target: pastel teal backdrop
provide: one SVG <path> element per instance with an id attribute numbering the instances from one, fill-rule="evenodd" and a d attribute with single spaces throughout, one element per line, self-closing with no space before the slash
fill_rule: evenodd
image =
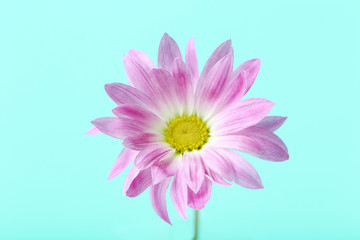
<path id="1" fill-rule="evenodd" d="M 307 239 L 345 240 L 360 239 L 359 145 L 360 35 L 359 2 L 315 0 L 293 1 L 64 1 L 0 1 L 0 124 L 1 128 L 0 207 L 0 239 L 88 239 L 130 240 L 135 239 L 191 239 L 193 231 L 193 212 L 188 208 L 189 220 L 185 221 L 179 216 L 168 197 L 168 207 L 173 226 L 168 225 L 157 216 L 151 206 L 148 191 L 133 199 L 123 196 L 122 191 L 125 173 L 111 181 L 106 181 L 110 169 L 122 147 L 120 140 L 103 135 L 89 136 L 83 135 L 91 126 L 90 121 L 98 117 L 112 115 L 111 110 L 115 105 L 105 93 L 104 84 L 114 82 L 127 83 L 121 56 L 132 48 L 144 51 L 156 62 L 158 42 L 165 31 L 176 40 L 183 52 L 189 37 L 194 36 L 199 62 L 201 68 L 214 49 L 226 39 L 232 38 L 236 66 L 251 58 L 261 58 L 262 64 L 259 75 L 247 97 L 264 97 L 277 103 L 270 114 L 290 117 L 278 133 L 289 148 L 290 160 L 282 163 L 269 162 L 246 156 L 259 172 L 266 189 L 260 190 L 248 190 L 239 186 L 227 187 L 214 186 L 210 201 L 200 213 L 200 239 L 298 240 Z"/>

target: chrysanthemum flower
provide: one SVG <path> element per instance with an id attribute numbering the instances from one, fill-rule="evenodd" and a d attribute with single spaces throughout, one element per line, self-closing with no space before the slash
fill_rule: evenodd
<path id="1" fill-rule="evenodd" d="M 254 82 L 260 67 L 260 59 L 253 59 L 245 62 L 233 71 L 233 52 L 231 40 L 224 41 L 211 55 L 199 76 L 198 65 L 193 38 L 187 44 L 185 54 L 185 63 L 177 43 L 166 33 L 161 40 L 158 53 L 158 69 L 145 53 L 132 49 L 124 58 L 125 69 L 130 85 L 115 83 L 105 85 L 106 92 L 118 106 L 112 110 L 115 116 L 99 118 L 91 122 L 95 127 L 87 133 L 94 134 L 101 132 L 115 138 L 122 139 L 124 147 L 110 172 L 109 179 L 113 178 L 122 172 L 130 163 L 134 162 L 125 180 L 124 193 L 130 197 L 136 197 L 150 187 L 150 197 L 154 210 L 163 220 L 170 223 L 166 205 L 166 193 L 171 183 L 170 194 L 175 207 L 181 216 L 186 219 L 187 206 L 194 209 L 202 209 L 210 199 L 213 183 L 230 187 L 230 181 L 249 189 L 262 189 L 263 185 L 255 168 L 243 157 L 234 150 L 271 161 L 283 161 L 289 158 L 287 148 L 281 139 L 273 132 L 281 126 L 286 119 L 286 117 L 266 116 L 274 105 L 271 101 L 261 98 L 242 99 Z"/>

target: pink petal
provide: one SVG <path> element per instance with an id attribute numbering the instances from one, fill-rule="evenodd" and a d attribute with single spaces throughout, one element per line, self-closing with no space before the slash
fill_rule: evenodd
<path id="1" fill-rule="evenodd" d="M 125 195 L 131 184 L 137 175 L 138 175 L 140 171 L 141 170 L 137 169 L 134 165 L 129 171 L 125 179 L 123 190 L 123 194 Z"/>
<path id="2" fill-rule="evenodd" d="M 192 77 L 192 81 L 194 88 L 196 88 L 199 76 L 198 63 L 195 47 L 194 41 L 193 37 L 191 37 L 187 44 L 185 52 L 185 60 L 187 65 L 190 70 Z"/>
<path id="3" fill-rule="evenodd" d="M 141 62 L 145 65 L 150 69 L 155 68 L 155 66 L 151 59 L 148 56 L 148 55 L 140 51 L 133 49 L 132 49 L 128 52 L 128 56 L 129 55 L 135 59 L 136 61 Z"/>
<path id="4" fill-rule="evenodd" d="M 218 152 L 232 164 L 233 168 L 235 171 L 235 177 L 234 182 L 239 185 L 246 188 L 253 189 L 262 189 L 263 187 L 260 177 L 257 172 L 255 168 L 244 158 L 240 155 L 232 151 L 225 149 L 217 149 Z"/>
<path id="5" fill-rule="evenodd" d="M 212 189 L 212 183 L 207 179 L 205 179 L 200 189 L 197 193 L 194 193 L 189 187 L 188 190 L 188 206 L 194 209 L 201 209 L 205 207 L 210 198 Z"/>
<path id="6" fill-rule="evenodd" d="M 137 105 L 146 109 L 149 108 L 156 109 L 156 106 L 153 102 L 147 95 L 135 88 L 121 83 L 110 83 L 112 84 L 107 84 L 105 85 L 105 89 L 110 98 L 118 105 L 125 104 Z"/>
<path id="7" fill-rule="evenodd" d="M 126 104 L 117 107 L 112 110 L 115 115 L 122 119 L 123 118 L 128 118 L 140 125 L 146 129 L 151 131 L 152 129 L 155 133 L 159 132 L 166 127 L 166 125 L 158 116 L 142 107 L 134 105 L 130 105 Z"/>
<path id="8" fill-rule="evenodd" d="M 259 127 L 264 128 L 272 132 L 276 131 L 277 129 L 281 127 L 287 118 L 288 117 L 274 116 L 266 116 L 266 117 L 256 124 L 255 126 Z"/>
<path id="9" fill-rule="evenodd" d="M 188 114 L 192 112 L 193 108 L 194 99 L 193 86 L 190 72 L 187 66 L 180 58 L 176 58 L 172 66 L 172 73 L 174 78 L 174 82 L 177 96 L 180 104 L 181 102 L 185 107 L 184 111 L 188 113 Z"/>
<path id="10" fill-rule="evenodd" d="M 239 135 L 224 135 L 226 136 L 222 136 L 214 137 L 212 139 L 212 145 L 218 148 L 224 148 L 237 150 L 248 154 L 256 153 L 260 153 L 262 150 L 261 146 L 256 141 L 251 138 L 247 136 Z"/>
<path id="11" fill-rule="evenodd" d="M 115 117 L 104 117 L 102 118 L 98 118 L 91 122 L 95 127 L 103 133 L 113 137 L 116 138 L 123 139 L 128 136 L 134 134 L 142 133 L 144 129 L 134 123 L 130 122 L 125 122 Z"/>
<path id="12" fill-rule="evenodd" d="M 153 144 L 141 151 L 139 153 L 135 159 L 134 165 L 138 168 L 141 169 L 145 169 L 153 165 L 153 164 L 169 157 L 173 154 L 174 150 L 170 148 L 163 144 Z"/>
<path id="13" fill-rule="evenodd" d="M 223 101 L 222 100 L 223 104 L 222 106 L 225 106 L 239 102 L 244 95 L 246 91 L 247 87 L 246 82 L 246 73 L 247 72 L 243 71 L 232 77 L 233 78 L 231 83 L 229 87 L 227 93 L 226 91 L 225 97 Z"/>
<path id="14" fill-rule="evenodd" d="M 188 189 L 186 181 L 186 177 L 184 172 L 184 168 L 180 168 L 180 169 L 174 178 L 173 182 L 172 183 L 170 192 L 173 203 L 180 216 L 186 220 L 187 219 L 187 215 L 186 211 L 187 209 L 188 193 Z"/>
<path id="15" fill-rule="evenodd" d="M 233 181 L 234 177 L 234 170 L 231 164 L 227 159 L 223 157 L 218 153 L 216 148 L 210 147 L 208 147 L 202 151 L 201 157 L 205 165 L 206 166 L 220 176 L 225 178 L 229 180 L 229 181 Z"/>
<path id="16" fill-rule="evenodd" d="M 269 101 L 269 100 L 258 98 L 254 98 L 250 99 L 247 99 L 238 103 L 234 108 L 226 110 L 218 114 L 210 120 L 209 126 L 210 124 L 213 136 L 217 136 L 235 133 L 243 129 L 253 125 L 257 123 L 263 119 L 271 110 L 275 103 Z"/>
<path id="17" fill-rule="evenodd" d="M 149 167 L 148 169 L 142 170 L 140 171 L 132 181 L 128 188 L 126 192 L 126 195 L 129 197 L 135 197 L 139 195 L 143 192 L 150 186 L 152 182 L 151 177 L 151 171 Z"/>
<path id="18" fill-rule="evenodd" d="M 102 132 L 95 127 L 93 127 L 86 133 L 84 134 L 87 135 L 92 135 L 101 134 Z"/>
<path id="19" fill-rule="evenodd" d="M 250 89 L 256 78 L 260 69 L 261 62 L 260 59 L 253 59 L 249 60 L 240 65 L 234 72 L 234 76 L 243 71 L 247 72 L 246 73 L 246 76 L 247 88 L 245 93 Z"/>
<path id="20" fill-rule="evenodd" d="M 286 148 L 285 144 L 273 133 L 265 129 L 257 128 L 257 132 L 243 132 L 247 135 L 229 135 L 218 137 L 213 137 L 213 145 L 219 148 L 225 148 L 237 150 L 254 156 L 265 160 L 274 161 L 284 161 L 289 159 L 289 155 Z"/>
<path id="21" fill-rule="evenodd" d="M 213 183 L 224 186 L 232 186 L 232 184 L 231 184 L 226 181 L 219 175 L 210 169 L 206 169 L 206 177 Z"/>
<path id="22" fill-rule="evenodd" d="M 225 110 L 233 109 L 232 108 L 233 106 L 239 103 L 241 99 L 244 95 L 246 90 L 246 75 L 245 71 L 238 73 L 236 77 L 232 76 L 232 79 L 226 88 L 220 95 L 221 95 L 219 100 L 218 98 L 216 105 L 211 108 L 213 108 L 212 112 L 216 114 L 218 114 Z"/>
<path id="23" fill-rule="evenodd" d="M 136 119 L 140 119 L 144 121 L 161 121 L 161 119 L 151 112 L 141 107 L 134 105 L 124 104 L 113 109 L 113 112 L 116 116 L 121 117 L 126 117 Z"/>
<path id="24" fill-rule="evenodd" d="M 171 178 L 169 178 L 158 184 L 150 186 L 150 197 L 152 205 L 156 213 L 165 221 L 171 225 L 172 225 L 169 218 L 167 210 L 166 201 L 166 193 L 171 180 Z"/>
<path id="25" fill-rule="evenodd" d="M 171 115 L 178 113 L 179 113 L 179 103 L 177 99 L 177 93 L 179 90 L 176 85 L 174 79 L 171 74 L 167 71 L 163 69 L 153 69 L 150 73 L 150 77 L 153 84 L 152 89 L 153 87 L 153 94 L 154 92 L 153 98 L 163 107 L 165 106 L 168 111 L 174 113 Z"/>
<path id="26" fill-rule="evenodd" d="M 139 62 L 134 58 L 131 56 L 127 55 L 123 55 L 123 60 L 126 73 L 127 77 L 129 81 L 130 85 L 143 92 L 148 92 L 150 88 L 151 90 L 151 85 L 149 75 L 149 73 L 151 69 L 146 65 L 141 62 Z"/>
<path id="27" fill-rule="evenodd" d="M 181 157 L 182 156 L 178 155 L 176 156 L 172 156 L 162 160 L 156 163 L 151 166 L 152 179 L 153 183 L 152 184 L 154 185 L 160 182 L 169 177 L 171 177 L 175 175 L 181 165 Z"/>
<path id="28" fill-rule="evenodd" d="M 220 60 L 214 65 L 205 78 L 200 86 L 201 88 L 198 96 L 197 109 L 203 110 L 206 112 L 208 112 L 209 107 L 213 107 L 216 102 L 222 94 L 227 85 L 228 81 L 227 81 L 230 76 L 232 69 L 232 55 L 227 55 Z"/>
<path id="29" fill-rule="evenodd" d="M 200 83 L 204 80 L 214 65 L 221 59 L 227 55 L 229 55 L 233 56 L 233 50 L 230 38 L 229 40 L 227 40 L 218 46 L 215 50 L 211 55 L 205 64 L 199 79 Z"/>
<path id="30" fill-rule="evenodd" d="M 179 48 L 176 42 L 166 33 L 165 33 L 162 38 L 160 42 L 158 53 L 158 67 L 169 71 L 176 57 L 182 59 L 182 56 Z"/>
<path id="31" fill-rule="evenodd" d="M 280 147 L 285 151 L 287 152 L 288 150 L 285 144 L 277 135 L 270 131 L 266 129 L 260 127 L 254 126 L 247 128 L 239 132 L 239 134 L 250 137 L 251 138 L 261 138 L 269 141 L 272 142 Z"/>
<path id="32" fill-rule="evenodd" d="M 137 151 L 140 151 L 151 145 L 155 143 L 156 144 L 163 142 L 164 138 L 162 135 L 155 134 L 151 133 L 141 133 L 135 135 L 129 136 L 125 138 L 122 144 L 126 147 Z"/>
<path id="33" fill-rule="evenodd" d="M 185 151 L 183 155 L 183 163 L 184 165 L 186 178 L 189 188 L 196 193 L 198 192 L 203 183 L 205 179 L 205 173 L 203 164 L 200 157 L 197 153 L 193 152 L 189 152 Z"/>
<path id="34" fill-rule="evenodd" d="M 110 172 L 108 178 L 109 181 L 121 173 L 135 158 L 138 153 L 138 151 L 134 151 L 125 147 L 124 147 L 119 155 Z"/>

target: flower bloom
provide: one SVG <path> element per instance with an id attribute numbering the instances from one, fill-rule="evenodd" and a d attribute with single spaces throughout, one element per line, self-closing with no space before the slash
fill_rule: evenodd
<path id="1" fill-rule="evenodd" d="M 146 54 L 133 49 L 124 57 L 124 65 L 130 85 L 115 83 L 105 85 L 106 92 L 118 106 L 112 110 L 115 116 L 95 119 L 92 123 L 95 127 L 87 134 L 103 133 L 122 140 L 124 147 L 110 172 L 109 179 L 113 178 L 122 172 L 130 163 L 134 162 L 126 178 L 123 192 L 130 197 L 136 197 L 149 187 L 151 202 L 156 213 L 165 221 L 171 224 L 166 208 L 166 194 L 171 182 L 170 193 L 174 205 L 181 217 L 186 218 L 187 206 L 196 209 L 202 209 L 210 199 L 213 183 L 225 186 L 231 186 L 230 181 L 251 190 L 264 188 L 256 169 L 243 157 L 232 150 L 245 153 L 268 161 L 283 161 L 289 158 L 288 151 L 282 140 L 273 132 L 283 124 L 287 117 L 266 116 L 274 105 L 271 101 L 261 98 L 242 99 L 252 85 L 259 71 L 260 59 L 248 60 L 233 71 L 233 51 L 230 39 L 224 42 L 212 53 L 199 76 L 198 65 L 193 38 L 187 43 L 184 62 L 177 43 L 166 33 L 161 40 L 158 53 L 158 69 Z"/>

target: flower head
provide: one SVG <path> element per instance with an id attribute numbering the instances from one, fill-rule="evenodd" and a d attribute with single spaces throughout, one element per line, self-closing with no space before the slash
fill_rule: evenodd
<path id="1" fill-rule="evenodd" d="M 172 180 L 170 191 L 172 200 L 179 214 L 185 219 L 187 206 L 196 209 L 202 209 L 210 198 L 213 183 L 229 187 L 231 181 L 246 188 L 255 189 L 263 188 L 259 175 L 252 165 L 234 150 L 255 156 L 262 159 L 272 161 L 283 161 L 289 158 L 287 148 L 281 139 L 273 132 L 282 125 L 287 117 L 266 116 L 274 105 L 271 101 L 259 98 L 242 99 L 253 83 L 259 71 L 260 59 L 248 60 L 233 71 L 233 51 L 230 40 L 225 41 L 210 55 L 199 77 L 197 58 L 192 37 L 187 44 L 185 54 L 185 62 L 175 41 L 165 33 L 159 47 L 157 68 L 146 54 L 133 49 L 124 58 L 125 69 L 130 85 L 115 83 L 105 85 L 105 89 L 110 97 L 118 106 L 112 110 L 115 116 L 95 119 L 92 123 L 95 127 L 87 133 L 91 134 L 102 133 L 123 140 L 124 147 L 110 172 L 109 179 L 113 178 L 122 172 L 130 163 L 134 162 L 125 180 L 124 193 L 130 197 L 136 197 L 149 187 L 153 208 L 162 219 L 170 223 L 166 205 L 166 193 Z"/>

